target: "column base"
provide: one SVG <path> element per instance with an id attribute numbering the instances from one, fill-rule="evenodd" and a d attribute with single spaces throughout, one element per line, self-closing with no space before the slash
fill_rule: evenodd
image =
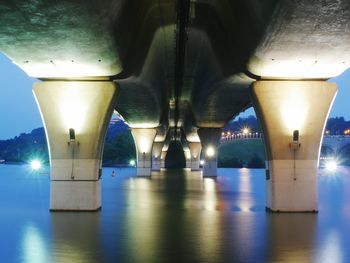
<path id="1" fill-rule="evenodd" d="M 50 211 L 97 211 L 101 209 L 101 180 L 93 181 L 81 181 L 69 180 L 67 181 L 51 181 L 50 202 Z"/>
<path id="2" fill-rule="evenodd" d="M 51 179 L 55 181 L 59 181 L 72 180 L 71 176 L 73 175 L 76 181 L 81 180 L 96 180 L 102 174 L 102 170 L 100 167 L 101 160 L 97 159 L 51 159 Z"/>
<path id="3" fill-rule="evenodd" d="M 204 164 L 203 169 L 203 177 L 217 177 L 217 162 L 215 161 L 208 161 Z"/>
<path id="4" fill-rule="evenodd" d="M 317 212 L 317 160 L 292 160 L 275 160 L 269 161 L 270 173 L 270 179 L 266 181 L 267 207 L 268 210 L 276 212 Z"/>
<path id="5" fill-rule="evenodd" d="M 199 171 L 200 169 L 200 162 L 198 161 L 194 161 L 196 162 L 192 161 L 191 164 L 191 171 Z"/>
<path id="6" fill-rule="evenodd" d="M 161 162 L 158 160 L 152 160 L 152 171 L 160 171 L 161 167 Z"/>
<path id="7" fill-rule="evenodd" d="M 150 167 L 143 168 L 141 167 L 137 167 L 137 176 L 147 176 L 147 177 L 151 176 L 152 170 Z"/>
<path id="8" fill-rule="evenodd" d="M 318 213 L 318 210 L 306 211 L 288 211 L 274 210 L 270 209 L 272 208 L 266 207 L 265 206 L 265 211 L 271 213 Z"/>

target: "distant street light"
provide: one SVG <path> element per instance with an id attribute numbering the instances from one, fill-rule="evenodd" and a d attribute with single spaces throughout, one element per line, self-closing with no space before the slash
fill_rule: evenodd
<path id="1" fill-rule="evenodd" d="M 336 161 L 332 160 L 328 161 L 327 161 L 325 165 L 326 169 L 330 172 L 334 172 L 336 171 L 338 166 Z"/>
<path id="2" fill-rule="evenodd" d="M 244 136 L 248 136 L 249 132 L 250 134 L 250 129 L 248 127 L 244 127 L 241 131 L 243 135 Z"/>
<path id="3" fill-rule="evenodd" d="M 30 164 L 32 169 L 33 170 L 39 170 L 41 167 L 42 166 L 40 161 L 38 160 L 33 160 L 33 162 L 32 160 Z"/>

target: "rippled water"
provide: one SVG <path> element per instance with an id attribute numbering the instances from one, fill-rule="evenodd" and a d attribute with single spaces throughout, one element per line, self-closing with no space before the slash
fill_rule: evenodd
<path id="1" fill-rule="evenodd" d="M 201 178 L 200 174 L 181 171 L 171 171 L 155 174 L 151 179 L 134 177 L 135 169 L 116 170 L 118 176 L 110 177 L 112 169 L 103 169 L 103 207 L 101 212 L 55 212 L 49 213 L 49 176 L 44 173 L 32 173 L 27 166 L 0 165 L 0 206 L 1 210 L 0 225 L 0 262 L 122 262 L 152 263 L 163 262 L 300 262 L 350 262 L 350 169 L 343 168 L 334 176 L 319 175 L 319 214 L 273 214 L 265 212 L 265 182 L 263 170 L 236 169 L 219 169 L 218 179 Z"/>

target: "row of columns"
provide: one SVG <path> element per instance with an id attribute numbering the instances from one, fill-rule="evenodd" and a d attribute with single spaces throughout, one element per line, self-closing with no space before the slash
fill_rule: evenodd
<path id="1" fill-rule="evenodd" d="M 264 133 L 267 155 L 266 186 L 267 200 L 266 207 L 274 211 L 317 211 L 317 189 L 316 178 L 321 140 L 327 117 L 336 93 L 336 85 L 330 82 L 316 81 L 256 81 L 251 87 L 252 100 Z M 101 172 L 103 144 L 109 121 L 114 110 L 118 90 L 115 83 L 108 81 L 47 81 L 34 84 L 33 91 L 39 106 L 44 123 L 49 146 L 51 173 L 50 210 L 98 210 L 101 206 Z M 156 135 L 156 129 L 132 129 L 137 151 L 137 175 L 150 175 L 152 168 L 158 170 L 163 167 L 166 153 L 161 142 L 153 143 Z M 202 147 L 205 163 L 203 169 L 203 176 L 216 176 L 217 148 L 221 132 L 219 128 L 198 129 L 199 142 L 189 142 L 190 160 L 187 165 L 193 170 L 199 170 L 200 154 Z"/>

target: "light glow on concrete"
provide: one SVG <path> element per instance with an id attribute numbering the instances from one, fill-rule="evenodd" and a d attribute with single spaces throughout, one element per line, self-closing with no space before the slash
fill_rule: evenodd
<path id="1" fill-rule="evenodd" d="M 306 103 L 305 99 L 296 92 L 295 93 L 291 93 L 283 99 L 285 101 L 284 102 L 280 104 L 282 105 L 281 112 L 282 115 L 281 118 L 286 128 L 286 134 L 291 134 L 295 130 L 301 130 L 304 126 L 306 118 L 308 114 L 307 101 Z"/>
<path id="2" fill-rule="evenodd" d="M 214 147 L 210 146 L 206 149 L 206 155 L 209 157 L 211 157 L 215 155 L 215 151 Z"/>
<path id="3" fill-rule="evenodd" d="M 72 87 L 72 89 L 67 89 L 62 92 L 61 97 L 60 111 L 61 115 L 60 117 L 62 121 L 67 132 L 71 128 L 75 129 L 76 133 L 82 133 L 86 132 L 86 120 L 87 120 L 86 116 L 88 113 L 88 105 L 86 102 L 87 98 L 86 97 L 91 95 L 78 88 Z M 78 83 L 73 86 L 84 85 Z"/>
<path id="4" fill-rule="evenodd" d="M 154 143 L 147 138 L 146 137 L 142 137 L 139 143 L 139 146 L 140 152 L 145 153 L 145 154 L 149 153 L 152 147 L 152 143 Z"/>
<path id="5" fill-rule="evenodd" d="M 282 59 L 277 59 L 273 61 L 260 59 L 254 56 L 249 63 L 248 70 L 253 73 L 260 76 L 271 79 L 303 79 L 301 78 L 316 79 L 323 78 L 325 79 L 340 75 L 343 72 L 348 68 L 348 65 L 341 62 L 333 62 L 321 63 L 320 61 L 316 61 L 315 58 L 304 58 L 301 62 L 300 60 Z"/>

